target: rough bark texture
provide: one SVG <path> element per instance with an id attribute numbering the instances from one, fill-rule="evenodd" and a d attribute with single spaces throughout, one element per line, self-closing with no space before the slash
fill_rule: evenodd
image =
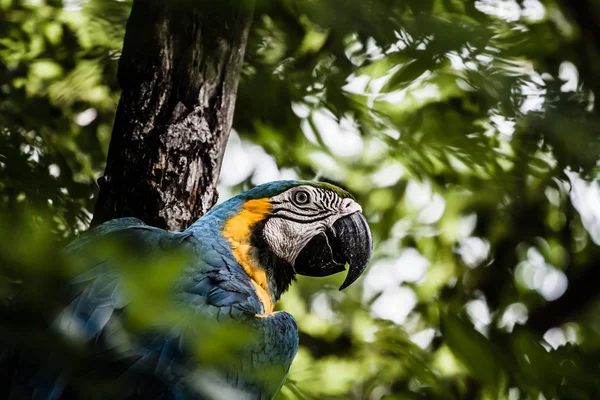
<path id="1" fill-rule="evenodd" d="M 135 216 L 152 225 L 173 230 L 184 229 L 213 206 L 217 199 L 216 186 L 224 151 L 232 122 L 239 75 L 243 60 L 252 15 L 252 3 L 238 0 L 205 1 L 161 0 L 134 0 L 131 14 L 128 22 L 118 77 L 122 93 L 115 120 L 105 173 L 99 180 L 100 191 L 92 224 L 97 224 L 116 217 Z"/>

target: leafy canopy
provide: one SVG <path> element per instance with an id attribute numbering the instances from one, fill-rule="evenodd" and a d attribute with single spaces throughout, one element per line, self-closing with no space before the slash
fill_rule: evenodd
<path id="1" fill-rule="evenodd" d="M 598 162 L 600 149 L 596 100 L 599 87 L 600 3 L 596 0 L 481 0 L 470 3 L 456 0 L 390 0 L 258 1 L 240 84 L 234 126 L 221 177 L 221 198 L 271 179 L 318 178 L 346 187 L 359 200 L 371 225 L 376 246 L 374 260 L 363 282 L 340 294 L 334 288 L 339 278 L 300 280 L 279 304 L 299 321 L 301 348 L 280 398 L 438 398 L 442 399 L 501 398 L 597 398 L 600 394 L 600 314 L 596 286 L 600 273 L 595 264 L 600 254 Z M 56 243 L 64 243 L 87 226 L 97 191 L 95 181 L 102 173 L 119 93 L 115 74 L 131 1 L 0 0 L 0 150 L 1 266 L 0 296 L 11 299 L 23 279 L 38 281 L 39 299 L 53 299 L 48 285 L 73 273 L 60 267 Z"/>

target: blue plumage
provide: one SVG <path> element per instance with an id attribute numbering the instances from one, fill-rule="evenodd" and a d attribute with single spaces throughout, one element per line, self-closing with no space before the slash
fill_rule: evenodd
<path id="1" fill-rule="evenodd" d="M 248 328 L 249 334 L 259 337 L 242 348 L 235 368 L 216 369 L 212 366 L 196 366 L 191 363 L 192 346 L 211 346 L 211 343 L 197 343 L 187 337 L 193 330 L 183 322 L 169 331 L 145 332 L 139 337 L 127 338 L 118 316 L 126 310 L 130 300 L 118 267 L 112 259 L 93 259 L 93 266 L 73 280 L 73 286 L 81 289 L 66 309 L 57 317 L 56 328 L 61 332 L 87 344 L 95 343 L 92 350 L 108 358 L 110 371 L 89 371 L 88 375 L 105 377 L 112 374 L 118 393 L 106 393 L 101 398 L 136 399 L 172 398 L 183 399 L 242 398 L 271 399 L 279 389 L 297 350 L 297 328 L 292 316 L 281 311 L 262 318 L 255 317 L 265 311 L 247 275 L 232 255 L 230 246 L 221 234 L 224 222 L 239 211 L 244 201 L 244 197 L 236 197 L 217 207 L 182 233 L 169 232 L 145 225 L 142 221 L 134 218 L 125 218 L 109 221 L 91 230 L 67 246 L 66 251 L 71 257 L 88 259 L 100 239 L 113 237 L 118 242 L 132 246 L 146 258 L 169 249 L 191 251 L 192 255 L 173 285 L 172 300 L 199 318 L 242 324 Z M 32 354 L 21 353 L 22 367 L 15 376 L 11 398 L 56 399 L 61 397 L 72 379 L 85 379 L 85 375 L 64 364 L 59 354 L 51 354 L 35 365 L 26 365 Z M 272 374 L 266 384 L 255 378 L 256 373 L 270 370 Z M 68 389 L 77 393 L 77 387 Z"/>

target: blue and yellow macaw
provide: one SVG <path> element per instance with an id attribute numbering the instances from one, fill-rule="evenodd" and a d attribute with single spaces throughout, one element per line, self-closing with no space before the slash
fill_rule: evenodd
<path id="1" fill-rule="evenodd" d="M 73 365 L 65 362 L 57 350 L 46 355 L 24 350 L 19 357 L 19 367 L 13 377 L 11 399 L 45 399 L 80 398 L 81 382 L 105 381 L 110 378 L 119 383 L 114 391 L 98 390 L 98 398 L 127 399 L 272 399 L 283 385 L 298 347 L 298 331 L 294 318 L 286 312 L 274 312 L 274 305 L 298 274 L 309 276 L 328 276 L 345 270 L 347 263 L 349 272 L 340 290 L 352 284 L 365 269 L 372 251 L 371 233 L 360 206 L 348 192 L 330 184 L 308 181 L 278 181 L 258 186 L 217 206 L 183 232 L 170 232 L 146 225 L 137 218 L 123 218 L 110 221 L 92 229 L 69 245 L 65 251 L 76 260 L 85 260 L 93 265 L 73 281 L 73 298 L 52 323 L 53 329 L 61 335 L 79 339 L 94 362 L 90 365 Z M 170 327 L 140 332 L 127 329 L 124 317 L 131 303 L 122 270 L 115 259 L 95 251 L 101 239 L 112 238 L 148 260 L 179 249 L 189 255 L 184 267 L 169 286 L 169 301 L 189 312 L 190 318 L 184 318 Z M 202 341 L 204 325 L 197 320 L 221 325 L 238 324 L 248 329 L 251 339 L 235 351 L 235 358 L 225 363 L 204 363 L 195 356 L 194 348 L 214 345 Z"/>

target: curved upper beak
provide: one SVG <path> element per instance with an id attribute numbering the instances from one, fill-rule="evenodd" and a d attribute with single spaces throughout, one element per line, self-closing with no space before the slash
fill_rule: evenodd
<path id="1" fill-rule="evenodd" d="M 294 268 L 298 274 L 309 276 L 328 276 L 345 270 L 345 264 L 349 265 L 348 273 L 340 288 L 341 291 L 357 280 L 366 268 L 372 252 L 373 243 L 368 223 L 360 211 L 356 211 L 339 219 L 323 233 L 316 235 L 302 250 L 296 259 Z"/>

